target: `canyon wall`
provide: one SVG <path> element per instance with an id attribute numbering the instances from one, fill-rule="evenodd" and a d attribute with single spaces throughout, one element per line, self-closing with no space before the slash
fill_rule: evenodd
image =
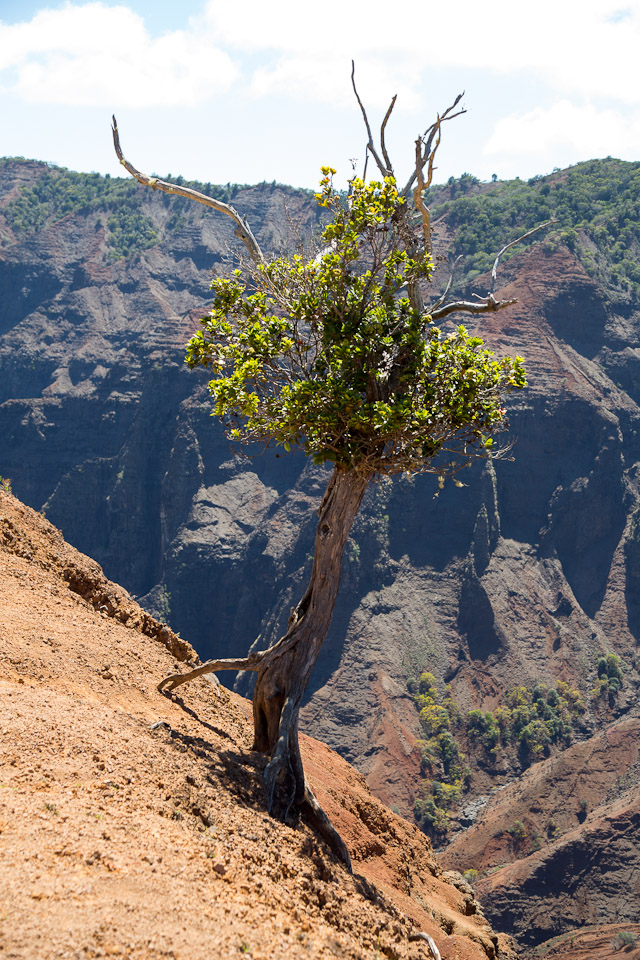
<path id="1" fill-rule="evenodd" d="M 482 318 L 475 328 L 497 352 L 524 355 L 531 385 L 508 401 L 512 447 L 509 459 L 477 464 L 463 476 L 463 488 L 447 484 L 440 494 L 433 476 L 382 481 L 370 487 L 347 550 L 338 608 L 303 711 L 304 728 L 357 765 L 379 797 L 410 817 L 420 781 L 419 719 L 406 682 L 426 668 L 449 687 L 462 708 L 495 706 L 502 691 L 517 684 L 566 679 L 586 691 L 593 684 L 598 657 L 613 650 L 624 663 L 624 685 L 611 719 L 636 712 L 640 595 L 640 348 L 640 310 L 589 275 L 568 247 L 536 244 L 510 260 L 501 272 L 501 295 L 519 297 L 514 308 Z M 310 572 L 315 513 L 329 472 L 297 455 L 232 449 L 210 407 L 205 376 L 183 366 L 184 345 L 205 309 L 212 271 L 226 271 L 237 245 L 226 217 L 128 185 L 133 199 L 155 232 L 153 244 L 116 258 L 108 203 L 51 217 L 34 229 L 17 229 L 11 204 L 53 172 L 36 162 L 3 161 L 0 175 L 0 475 L 11 478 L 14 493 L 61 528 L 66 538 L 195 646 L 201 657 L 242 655 L 259 636 L 262 644 L 277 637 Z M 311 195 L 265 184 L 235 190 L 233 204 L 247 215 L 264 247 L 277 249 L 290 243 L 291 224 L 307 233 L 318 223 Z"/>

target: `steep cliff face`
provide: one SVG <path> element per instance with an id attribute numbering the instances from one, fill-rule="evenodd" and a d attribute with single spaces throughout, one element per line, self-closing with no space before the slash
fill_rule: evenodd
<path id="1" fill-rule="evenodd" d="M 637 636 L 638 525 L 636 521 L 638 436 L 638 317 L 613 315 L 604 294 L 564 247 L 549 256 L 536 247 L 506 265 L 504 294 L 520 297 L 513 310 L 484 318 L 478 329 L 495 349 L 526 356 L 531 386 L 510 405 L 513 459 L 471 469 L 464 490 L 449 485 L 437 499 L 431 477 L 372 486 L 349 548 L 340 605 L 307 712 L 310 723 L 371 773 L 388 738 L 377 734 L 387 710 L 407 726 L 405 752 L 417 721 L 405 691 L 406 676 L 426 667 L 450 682 L 460 703 L 477 704 L 511 683 L 564 676 L 584 680 L 601 650 L 614 649 L 629 661 Z M 243 652 L 259 633 L 275 636 L 304 581 L 314 535 L 313 513 L 326 479 L 323 469 L 309 467 L 301 456 L 236 457 L 211 413 L 203 377 L 184 369 L 181 350 L 205 304 L 210 270 L 220 265 L 232 235 L 226 220 L 182 204 L 180 230 L 167 228 L 176 207 L 150 193 L 141 207 L 158 232 L 159 243 L 136 256 L 110 261 L 107 209 L 70 214 L 23 237 L 2 221 L 0 257 L 4 293 L 0 310 L 1 468 L 27 502 L 45 511 L 80 548 L 87 550 L 193 642 L 202 655 Z M 279 241 L 286 211 L 308 224 L 313 216 L 305 196 L 267 185 L 241 190 L 233 200 L 255 223 L 263 241 Z M 44 174 L 45 166 L 15 162 L 1 166 L 3 207 Z M 384 712 L 372 720 L 371 702 Z"/>
<path id="2" fill-rule="evenodd" d="M 469 469 L 463 489 L 447 485 L 438 498 L 432 477 L 382 482 L 370 488 L 348 548 L 338 609 L 304 711 L 305 727 L 354 762 L 380 797 L 410 816 L 421 778 L 417 714 L 405 682 L 426 668 L 449 686 L 461 707 L 494 706 L 501 691 L 520 683 L 566 679 L 586 691 L 593 685 L 597 660 L 603 652 L 616 651 L 626 667 L 618 713 L 634 711 L 640 626 L 640 407 L 640 312 L 593 280 L 565 246 L 550 251 L 536 245 L 504 265 L 502 294 L 520 298 L 514 309 L 484 318 L 478 330 L 497 352 L 521 353 L 526 359 L 531 387 L 510 402 L 513 458 Z M 224 219 L 150 194 L 136 201 L 156 232 L 157 242 L 137 255 L 114 260 L 108 207 L 72 213 L 26 234 L 4 212 L 25 186 L 37 184 L 47 170 L 42 165 L 7 161 L 0 168 L 0 437 L 0 474 L 11 477 L 15 493 L 59 525 L 70 541 L 94 557 L 152 611 L 164 617 L 204 656 L 243 654 L 258 635 L 269 641 L 280 631 L 309 571 L 316 509 L 327 475 L 294 456 L 237 457 L 210 413 L 204 378 L 182 367 L 183 345 L 203 310 L 212 267 L 220 271 L 233 234 Z M 306 197 L 285 188 L 265 185 L 239 190 L 234 199 L 266 245 L 284 242 L 287 213 L 307 230 L 316 217 Z"/>

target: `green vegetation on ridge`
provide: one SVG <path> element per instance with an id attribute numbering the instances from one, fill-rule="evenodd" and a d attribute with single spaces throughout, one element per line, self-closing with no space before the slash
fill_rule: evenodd
<path id="1" fill-rule="evenodd" d="M 639 296 L 640 289 L 640 164 L 608 159 L 585 162 L 545 177 L 535 177 L 526 182 L 519 179 L 482 184 L 468 174 L 432 189 L 429 199 L 434 221 L 444 216 L 455 231 L 454 251 L 465 258 L 462 270 L 465 282 L 491 269 L 495 253 L 505 244 L 544 220 L 556 218 L 558 223 L 542 242 L 549 253 L 560 243 L 566 244 L 578 257 L 589 274 L 617 290 L 618 294 Z M 505 260 L 519 251 L 519 247 L 506 253 Z"/>
<path id="2" fill-rule="evenodd" d="M 500 755 L 509 755 L 524 768 L 548 755 L 553 746 L 562 749 L 570 744 L 588 706 L 579 691 L 560 680 L 552 688 L 541 682 L 531 688 L 521 685 L 507 692 L 503 701 L 492 711 L 473 710 L 463 713 L 447 688 L 441 693 L 434 675 L 424 671 L 418 681 L 410 681 L 409 688 L 419 713 L 422 739 L 423 795 L 415 803 L 415 813 L 423 828 L 432 835 L 446 835 L 449 823 L 449 814 L 459 803 L 471 783 L 472 771 L 467 758 L 472 754 L 491 766 Z M 622 684 L 622 663 L 617 655 L 611 653 L 598 660 L 596 687 L 589 692 L 596 711 L 603 700 L 612 708 Z"/>
<path id="3" fill-rule="evenodd" d="M 612 296 L 627 299 L 640 297 L 640 164 L 610 159 L 589 161 L 544 177 L 482 183 L 468 173 L 431 189 L 428 196 L 434 222 L 443 216 L 455 230 L 454 254 L 464 257 L 459 271 L 463 284 L 490 270 L 496 253 L 504 244 L 546 219 L 557 218 L 558 224 L 541 240 L 535 236 L 529 243 L 540 242 L 548 253 L 563 243 L 576 254 L 587 272 L 608 287 Z M 43 165 L 43 175 L 30 186 L 23 186 L 18 197 L 7 205 L 4 214 L 16 234 L 26 236 L 73 213 L 101 210 L 109 213 L 108 238 L 112 258 L 117 259 L 153 246 L 163 238 L 142 208 L 149 203 L 149 195 L 132 180 L 76 172 Z M 176 176 L 174 182 L 196 188 L 215 198 L 229 203 L 240 188 L 236 185 L 219 186 L 186 181 Z M 165 230 L 178 229 L 183 219 L 178 213 L 165 224 Z M 163 204 L 172 205 L 176 198 L 157 193 Z M 522 246 L 506 252 L 505 260 L 522 250 Z M 0 165 L 19 161 L 3 159 Z"/>
<path id="4" fill-rule="evenodd" d="M 3 213 L 12 230 L 19 236 L 27 236 L 70 215 L 101 211 L 107 214 L 107 243 L 110 249 L 110 259 L 120 259 L 153 246 L 161 241 L 162 236 L 148 215 L 149 193 L 129 178 L 113 178 L 95 173 L 79 173 L 65 169 L 43 165 L 43 173 L 32 185 L 22 187 L 18 196 L 5 207 Z M 186 181 L 178 176 L 175 182 L 200 190 L 215 198 L 228 202 L 238 189 L 237 185 L 219 186 Z M 179 229 L 184 220 L 178 213 L 167 220 L 165 230 Z M 159 202 L 170 209 L 176 199 L 158 193 Z M 0 160 L 0 166 L 12 162 L 20 161 Z"/>

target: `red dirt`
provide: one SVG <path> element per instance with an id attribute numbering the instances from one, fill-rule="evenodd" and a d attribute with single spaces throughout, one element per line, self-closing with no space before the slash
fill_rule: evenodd
<path id="1" fill-rule="evenodd" d="M 351 877 L 304 824 L 295 829 L 272 820 L 264 811 L 261 781 L 264 758 L 251 752 L 250 704 L 202 678 L 171 699 L 158 693 L 155 684 L 181 661 L 198 659 L 190 647 L 139 608 L 125 591 L 105 579 L 98 565 L 71 548 L 47 521 L 5 493 L 0 493 L 0 732 L 0 951 L 8 958 L 91 958 L 104 956 L 184 960 L 238 956 L 261 958 L 395 957 L 417 960 L 431 956 L 426 941 L 410 939 L 421 930 L 433 936 L 445 960 L 514 957 L 507 940 L 494 935 L 465 884 L 444 879 L 425 836 L 373 798 L 361 776 L 324 745 L 304 737 L 304 759 L 312 787 L 343 835 L 355 863 Z"/>

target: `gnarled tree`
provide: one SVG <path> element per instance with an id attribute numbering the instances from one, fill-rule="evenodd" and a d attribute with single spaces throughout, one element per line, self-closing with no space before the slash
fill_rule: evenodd
<path id="1" fill-rule="evenodd" d="M 438 323 L 453 314 L 498 311 L 515 302 L 494 297 L 495 273 L 504 248 L 496 258 L 489 293 L 471 300 L 449 300 L 450 284 L 432 304 L 425 303 L 433 268 L 431 222 L 424 194 L 431 183 L 443 122 L 459 114 L 459 97 L 416 142 L 414 171 L 403 190 L 397 187 L 385 140 L 385 129 L 396 98 L 385 115 L 377 147 L 354 84 L 368 134 L 367 152 L 378 166 L 380 180 L 353 177 L 346 198 L 332 187 L 334 170 L 325 166 L 317 199 L 329 214 L 320 252 L 271 259 L 264 254 L 244 218 L 232 207 L 189 189 L 141 174 L 123 156 L 114 117 L 114 143 L 120 162 L 142 183 L 201 202 L 231 217 L 252 261 L 250 267 L 213 281 L 213 307 L 188 345 L 186 360 L 190 367 L 202 366 L 211 371 L 210 389 L 217 415 L 225 419 L 233 440 L 274 442 L 287 449 L 299 446 L 317 463 L 333 463 L 333 470 L 320 506 L 311 577 L 305 593 L 290 616 L 287 633 L 272 646 L 241 659 L 213 659 L 188 673 L 164 678 L 159 688 L 169 691 L 205 673 L 226 670 L 256 671 L 253 701 L 255 749 L 270 756 L 264 775 L 269 812 L 287 821 L 304 812 L 348 866 L 350 862 L 345 845 L 314 798 L 305 779 L 298 742 L 298 718 L 301 701 L 330 624 L 338 592 L 344 548 L 367 487 L 376 476 L 434 471 L 442 482 L 472 458 L 493 456 L 493 435 L 505 426 L 504 393 L 526 385 L 522 358 L 497 358 L 460 325 L 445 335 Z"/>

